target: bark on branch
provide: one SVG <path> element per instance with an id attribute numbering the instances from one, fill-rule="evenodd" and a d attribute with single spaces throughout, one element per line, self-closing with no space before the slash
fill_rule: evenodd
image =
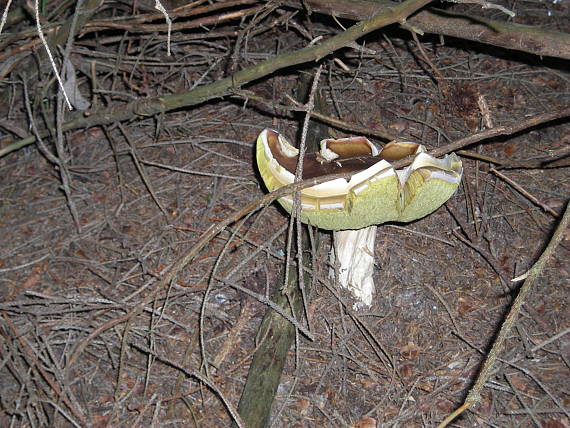
<path id="1" fill-rule="evenodd" d="M 435 8 L 428 8 L 418 12 L 413 16 L 406 20 L 407 24 L 426 33 L 437 34 L 483 43 L 508 49 L 520 51 L 543 56 L 549 56 L 566 59 L 570 59 L 570 34 L 545 30 L 538 27 L 496 21 L 475 16 L 464 15 Z M 296 8 L 308 7 L 311 11 L 358 21 L 390 8 L 397 4 L 389 0 L 305 0 L 301 1 L 289 0 L 287 4 Z"/>

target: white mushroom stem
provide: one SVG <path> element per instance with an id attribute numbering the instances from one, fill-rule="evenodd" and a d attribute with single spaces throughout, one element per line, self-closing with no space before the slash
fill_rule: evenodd
<path id="1" fill-rule="evenodd" d="M 373 273 L 374 267 L 374 251 L 377 226 L 371 226 L 366 228 L 355 230 L 334 231 L 333 236 L 333 247 L 330 254 L 330 260 L 331 264 L 334 268 L 329 271 L 332 277 L 338 271 L 338 281 L 341 286 L 350 290 L 357 300 L 354 306 L 356 310 L 364 306 L 370 307 L 374 291 Z"/>

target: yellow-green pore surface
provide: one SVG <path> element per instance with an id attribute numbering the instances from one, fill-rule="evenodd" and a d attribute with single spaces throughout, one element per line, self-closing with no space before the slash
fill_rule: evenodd
<path id="1" fill-rule="evenodd" d="M 434 211 L 449 199 L 458 187 L 459 179 L 455 183 L 439 178 L 432 168 L 420 168 L 412 172 L 402 187 L 394 170 L 390 168 L 372 176 L 352 189 L 335 197 L 340 203 L 338 208 L 322 208 L 318 197 L 307 195 L 308 188 L 301 191 L 301 200 L 303 207 L 301 214 L 301 221 L 328 230 L 337 230 L 358 229 L 391 221 L 408 222 L 425 216 Z M 289 183 L 281 182 L 273 172 L 260 135 L 257 142 L 256 153 L 258 168 L 268 190 L 273 191 Z M 292 196 L 280 198 L 279 202 L 288 213 L 292 212 Z M 460 162 L 452 154 L 451 162 Z M 330 196 L 321 199 L 332 200 Z M 364 189 L 355 193 L 354 189 Z"/>

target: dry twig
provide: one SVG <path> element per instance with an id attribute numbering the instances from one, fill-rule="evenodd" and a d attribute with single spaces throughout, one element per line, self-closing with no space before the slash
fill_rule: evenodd
<path id="1" fill-rule="evenodd" d="M 470 391 L 463 405 L 456 410 L 445 419 L 437 428 L 445 427 L 458 416 L 466 410 L 478 404 L 481 399 L 481 392 L 485 384 L 491 375 L 496 361 L 503 347 L 505 341 L 516 322 L 519 313 L 528 296 L 532 289 L 532 287 L 542 272 L 546 264 L 552 256 L 557 246 L 563 238 L 566 230 L 570 221 L 570 201 L 566 207 L 565 212 L 549 243 L 537 261 L 528 272 L 527 277 L 512 305 L 510 310 L 487 357 L 474 385 Z"/>

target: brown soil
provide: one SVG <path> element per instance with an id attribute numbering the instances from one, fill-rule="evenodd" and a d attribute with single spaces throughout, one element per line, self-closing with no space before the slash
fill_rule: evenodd
<path id="1" fill-rule="evenodd" d="M 156 290 L 166 267 L 196 244 L 203 232 L 263 195 L 252 158 L 257 133 L 270 126 L 296 142 L 301 115 L 273 111 L 270 103 L 287 105 L 301 73 L 314 73 L 312 64 L 302 69 L 288 69 L 242 88 L 269 101 L 269 105 L 240 95 L 218 99 L 193 108 L 122 124 L 68 132 L 64 137 L 71 193 L 81 231 L 75 225 L 58 170 L 33 144 L 0 158 L 0 426 L 187 427 L 226 427 L 233 421 L 220 397 L 236 408 L 257 341 L 256 332 L 267 306 L 233 287 L 234 283 L 263 295 L 269 294 L 284 263 L 288 218 L 273 205 L 229 226 L 215 237 L 167 288 Z M 567 118 L 509 136 L 490 139 L 465 148 L 463 184 L 449 202 L 430 216 L 407 225 L 383 225 L 376 240 L 376 294 L 372 308 L 357 313 L 365 331 L 343 309 L 353 305 L 352 297 L 327 280 L 327 245 L 316 253 L 318 278 L 308 305 L 315 342 L 302 337 L 291 350 L 273 410 L 273 427 L 434 427 L 463 402 L 522 282 L 510 281 L 531 267 L 549 241 L 570 197 L 568 157 L 570 127 Z M 358 42 L 376 53 L 346 48 L 324 59 L 320 85 L 334 117 L 374 131 L 386 127 L 404 140 L 420 142 L 433 149 L 486 128 L 478 99 L 485 98 L 493 127 L 523 122 L 532 116 L 570 105 L 570 63 L 450 41 L 442 46 L 438 38 L 423 37 L 423 49 L 443 78 L 437 77 L 407 33 L 391 29 Z M 456 427 L 570 427 L 570 262 L 570 235 L 568 231 L 531 292 L 484 389 L 482 403 L 453 422 Z M 94 33 L 77 41 L 72 61 L 87 74 L 93 61 L 99 92 L 94 97 L 92 77 L 81 74 L 80 89 L 99 108 L 141 97 L 187 91 L 275 55 L 305 46 L 309 42 L 292 26 L 270 24 L 281 15 L 276 12 L 252 26 L 266 31 L 246 34 L 235 61 L 230 61 L 236 37 L 173 41 L 174 60 L 170 68 L 157 66 L 145 58 L 166 58 L 164 34 L 98 44 Z M 533 18 L 557 31 L 569 31 L 570 6 L 566 0 L 549 5 L 527 1 L 516 5 L 521 23 Z M 17 124 L 27 134 L 29 129 L 17 69 L 0 89 L 13 88 L 12 102 L 0 118 Z M 294 24 L 324 38 L 341 30 L 333 20 L 313 14 L 311 24 L 299 13 Z M 52 109 L 56 99 L 29 82 L 34 104 L 34 119 L 44 121 L 40 106 Z M 463 6 L 463 10 L 504 20 L 498 11 Z M 230 21 L 210 30 L 240 31 L 240 21 Z M 0 149 L 18 138 L 0 133 Z M 524 194 L 492 171 L 492 167 L 524 189 Z M 204 376 L 219 389 L 216 393 L 193 375 Z M 124 33 L 100 32 L 107 40 Z M 50 78 L 47 67 L 39 80 L 46 84 Z M 46 149 L 54 151 L 53 139 L 45 138 Z M 518 168 L 521 162 L 535 162 L 532 167 Z M 352 135 L 336 129 L 337 137 Z"/>

